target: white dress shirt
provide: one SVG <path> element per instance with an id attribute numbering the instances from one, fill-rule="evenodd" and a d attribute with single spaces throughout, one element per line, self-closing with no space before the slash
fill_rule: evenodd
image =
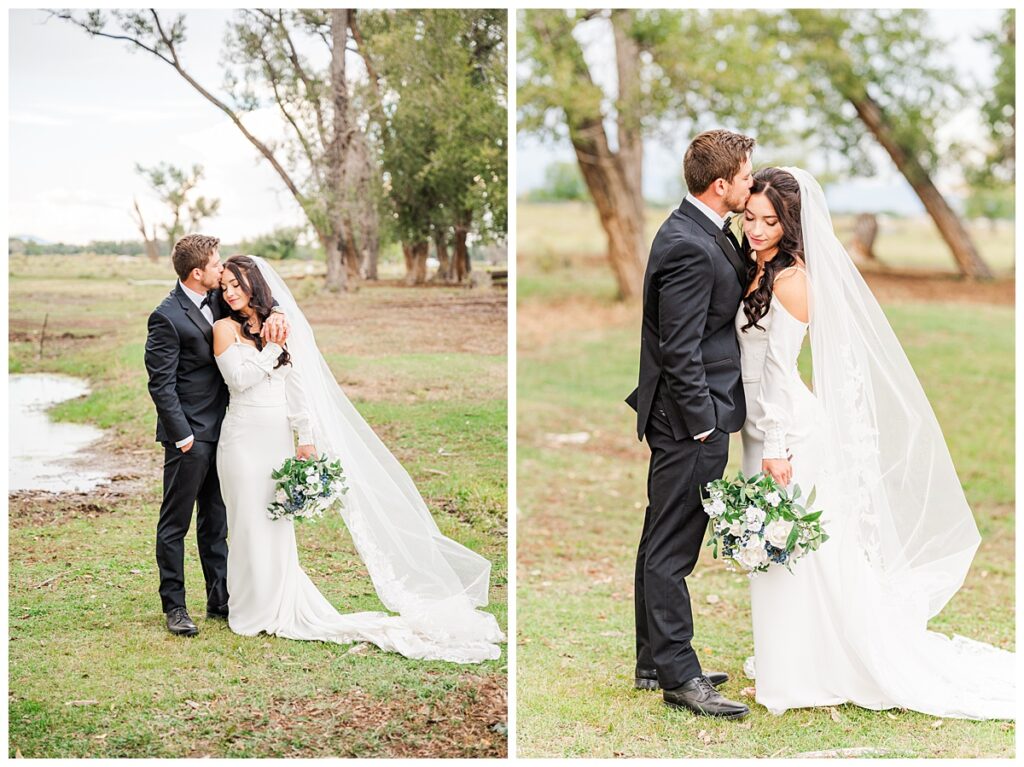
<path id="1" fill-rule="evenodd" d="M 700 200 L 688 193 L 687 192 L 685 199 L 692 203 L 700 211 L 714 223 L 717 229 L 721 231 L 728 219 L 720 215 Z"/>
<path id="2" fill-rule="evenodd" d="M 685 199 L 689 201 L 715 225 L 717 229 L 722 230 L 727 220 L 700 200 L 687 192 Z M 713 429 L 694 436 L 694 439 L 701 440 L 710 435 L 715 430 Z"/>
<path id="3" fill-rule="evenodd" d="M 200 310 L 204 317 L 212 325 L 214 322 L 212 309 L 209 303 L 202 307 L 202 303 L 206 298 L 206 294 L 198 293 L 185 285 L 179 279 L 178 283 L 181 287 L 186 295 Z M 175 443 L 175 447 L 181 448 L 191 443 L 194 439 L 194 435 L 189 435 L 188 437 Z"/>
<path id="4" fill-rule="evenodd" d="M 212 326 L 214 322 L 211 304 L 207 302 L 206 306 L 202 306 L 202 302 L 207 298 L 206 294 L 197 292 L 184 285 L 179 279 L 178 283 L 182 288 L 185 293 L 190 299 L 200 310 L 203 315 L 209 322 Z"/>

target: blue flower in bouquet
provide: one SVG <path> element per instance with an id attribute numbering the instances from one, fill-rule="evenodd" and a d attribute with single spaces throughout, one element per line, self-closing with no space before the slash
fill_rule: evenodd
<path id="1" fill-rule="evenodd" d="M 707 483 L 708 496 L 702 500 L 704 509 L 712 521 L 708 545 L 713 547 L 713 553 L 733 562 L 753 576 L 775 565 L 783 565 L 789 570 L 793 563 L 816 549 L 828 538 L 820 520 L 823 511 L 808 511 L 816 496 L 813 488 L 804 505 L 799 502 L 801 492 L 799 486 L 794 487 L 791 495 L 784 487 L 779 487 L 769 475 L 759 474 L 747 479 L 741 472 L 734 481 L 722 479 Z"/>
<path id="2" fill-rule="evenodd" d="M 310 519 L 319 517 L 332 508 L 339 508 L 343 505 L 342 497 L 347 491 L 344 474 L 339 460 L 332 461 L 326 456 L 301 460 L 289 457 L 271 476 L 276 482 L 275 498 L 268 508 L 268 516 L 272 519 Z"/>

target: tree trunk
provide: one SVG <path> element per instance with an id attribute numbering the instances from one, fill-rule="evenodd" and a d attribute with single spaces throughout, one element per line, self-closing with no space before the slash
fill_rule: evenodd
<path id="1" fill-rule="evenodd" d="M 402 249 L 405 263 L 406 273 L 406 280 L 411 283 L 413 276 L 414 266 L 413 247 L 411 243 L 404 241 L 402 243 Z"/>
<path id="2" fill-rule="evenodd" d="M 438 281 L 451 282 L 451 263 L 449 255 L 446 229 L 441 227 L 436 227 L 434 234 L 434 238 L 435 248 L 439 264 L 436 275 Z"/>
<path id="3" fill-rule="evenodd" d="M 152 229 L 152 237 L 147 234 L 145 223 L 140 209 L 138 205 L 137 200 L 133 199 L 134 208 L 136 219 L 136 223 L 143 237 L 145 253 L 151 262 L 158 262 L 160 257 L 158 243 L 156 237 L 156 229 L 155 224 Z"/>
<path id="4" fill-rule="evenodd" d="M 587 125 L 570 126 L 570 135 L 583 177 L 599 214 L 601 224 L 608 239 L 608 259 L 617 280 L 619 297 L 623 299 L 638 298 L 642 292 L 644 261 L 643 209 L 632 189 L 619 157 L 610 151 L 604 129 L 599 119 Z"/>
<path id="5" fill-rule="evenodd" d="M 469 278 L 471 265 L 467 245 L 468 227 L 458 222 L 454 228 L 454 264 L 455 280 L 460 283 Z"/>
<path id="6" fill-rule="evenodd" d="M 342 188 L 346 152 L 350 137 L 349 132 L 348 97 L 345 64 L 345 56 L 347 40 L 348 11 L 344 9 L 331 9 L 330 14 L 331 49 L 330 79 L 332 98 L 332 131 L 326 152 L 328 187 L 327 197 L 328 219 L 333 230 L 325 249 L 327 253 L 327 290 L 340 291 L 347 288 L 347 244 L 348 238 L 345 228 Z M 339 248 L 339 239 L 346 243 L 344 250 Z"/>
<path id="7" fill-rule="evenodd" d="M 403 248 L 406 252 L 406 260 L 407 270 L 406 283 L 412 285 L 423 285 L 426 281 L 426 264 L 429 253 L 429 243 L 425 240 L 418 240 L 410 245 L 403 245 Z"/>
<path id="8" fill-rule="evenodd" d="M 364 254 L 363 269 L 364 279 L 371 281 L 378 281 L 379 236 L 377 230 L 373 230 L 367 238 L 367 245 Z"/>
<path id="9" fill-rule="evenodd" d="M 915 191 L 949 247 L 960 268 L 961 273 L 971 278 L 992 278 L 993 274 L 978 253 L 970 236 L 959 217 L 950 207 L 933 183 L 927 171 L 909 148 L 902 144 L 880 107 L 865 91 L 858 94 L 847 94 L 848 99 L 857 111 L 858 116 L 884 148 Z"/>
<path id="10" fill-rule="evenodd" d="M 640 119 L 643 107 L 641 101 L 639 65 L 640 51 L 636 41 L 630 33 L 635 14 L 633 10 L 614 10 L 610 13 L 615 43 L 618 88 L 617 113 L 617 128 L 618 154 L 629 193 L 635 200 L 637 209 L 643 210 L 642 183 L 642 169 L 643 147 Z"/>
<path id="11" fill-rule="evenodd" d="M 336 292 L 346 289 L 345 270 L 338 244 L 338 236 L 326 235 L 320 237 L 321 244 L 325 251 L 327 271 L 325 287 L 332 292 Z"/>
<path id="12" fill-rule="evenodd" d="M 874 214 L 862 213 L 855 219 L 853 236 L 848 249 L 855 261 L 866 262 L 877 262 L 877 257 L 873 250 L 878 230 L 877 218 Z"/>
<path id="13" fill-rule="evenodd" d="M 339 245 L 343 255 L 343 261 L 346 266 L 346 278 L 356 285 L 361 275 L 361 257 L 356 236 L 356 230 L 350 218 L 346 218 L 346 228 L 341 237 Z"/>

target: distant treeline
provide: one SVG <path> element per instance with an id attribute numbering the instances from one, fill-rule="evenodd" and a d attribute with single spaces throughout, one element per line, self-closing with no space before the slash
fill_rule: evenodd
<path id="1" fill-rule="evenodd" d="M 87 244 L 42 243 L 16 238 L 9 238 L 9 253 L 27 255 L 66 255 L 89 254 L 133 255 L 144 255 L 143 241 L 93 241 Z"/>
<path id="2" fill-rule="evenodd" d="M 323 253 L 321 248 L 300 242 L 300 230 L 296 228 L 282 228 L 238 243 L 220 243 L 220 251 L 222 258 L 239 252 L 276 260 L 284 259 L 323 260 Z M 14 237 L 9 237 L 9 253 L 13 255 L 68 255 L 91 254 L 141 256 L 146 254 L 143 240 L 109 241 L 92 241 L 87 244 L 41 243 Z M 161 257 L 170 257 L 170 244 L 166 241 L 158 241 L 158 247 Z"/>

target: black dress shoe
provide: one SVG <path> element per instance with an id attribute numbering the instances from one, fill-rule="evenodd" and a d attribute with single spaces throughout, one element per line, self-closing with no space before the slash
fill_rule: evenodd
<path id="1" fill-rule="evenodd" d="M 182 607 L 174 607 L 166 613 L 167 623 L 168 630 L 173 634 L 183 636 L 193 636 L 199 633 L 196 625 L 188 615 L 186 608 Z"/>
<path id="2" fill-rule="evenodd" d="M 657 673 L 655 669 L 637 669 L 635 673 L 635 689 L 654 691 L 660 689 Z M 708 671 L 705 675 L 713 686 L 717 688 L 729 680 L 728 674 L 724 672 Z"/>
<path id="3" fill-rule="evenodd" d="M 685 709 L 699 715 L 712 716 L 733 719 L 744 718 L 750 711 L 746 705 L 727 699 L 717 692 L 705 676 L 699 676 L 672 690 L 663 690 L 663 698 L 666 705 L 674 708 Z"/>

